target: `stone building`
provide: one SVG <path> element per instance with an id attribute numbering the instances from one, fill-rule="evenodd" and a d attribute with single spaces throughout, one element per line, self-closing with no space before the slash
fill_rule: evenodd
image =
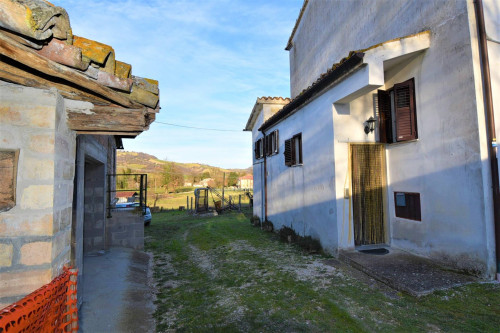
<path id="1" fill-rule="evenodd" d="M 491 93 L 500 90 L 500 78 L 497 74 L 500 61 L 500 8 L 497 1 L 381 0 L 342 1 L 306 0 L 286 47 L 290 57 L 291 99 L 258 98 L 245 128 L 253 133 L 254 153 L 254 214 L 273 223 L 276 229 L 287 225 L 301 235 L 309 235 L 319 240 L 327 251 L 334 253 L 370 247 L 393 247 L 431 258 L 451 266 L 483 276 L 492 277 L 500 271 L 500 198 L 495 131 L 500 130 L 500 95 Z"/>
<path id="2" fill-rule="evenodd" d="M 79 283 L 84 275 L 83 253 L 105 249 L 112 245 L 122 245 L 140 248 L 143 241 L 143 225 L 142 216 L 121 219 L 109 218 L 106 210 L 114 198 L 116 161 L 116 148 L 122 148 L 122 138 L 134 138 L 149 127 L 159 109 L 158 82 L 131 75 L 131 65 L 116 60 L 113 47 L 73 35 L 66 10 L 42 0 L 0 0 L 0 259 L 0 308 L 17 301 L 58 276 L 65 265 L 79 268 Z"/>

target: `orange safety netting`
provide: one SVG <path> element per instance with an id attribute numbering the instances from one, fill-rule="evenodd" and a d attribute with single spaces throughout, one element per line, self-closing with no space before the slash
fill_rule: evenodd
<path id="1" fill-rule="evenodd" d="M 0 311 L 0 333 L 27 332 L 78 332 L 77 289 L 77 270 L 69 269 L 65 269 L 64 272 L 48 284 L 40 288 L 19 301 L 1 310 Z"/>

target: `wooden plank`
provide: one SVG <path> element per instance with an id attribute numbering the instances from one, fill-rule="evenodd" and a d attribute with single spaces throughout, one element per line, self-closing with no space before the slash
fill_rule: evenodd
<path id="1" fill-rule="evenodd" d="M 77 131 L 77 134 L 83 134 L 102 135 L 111 135 L 120 136 L 126 138 L 134 138 L 143 132 L 122 132 L 116 131 L 118 132 L 104 131 L 87 131 L 83 130 L 81 131 Z"/>
<path id="2" fill-rule="evenodd" d="M 148 125 L 147 120 L 147 113 L 146 108 L 140 109 L 125 109 L 121 107 L 105 106 L 97 106 L 90 110 L 84 111 L 80 109 L 67 108 L 68 124 L 69 128 L 76 131 L 91 131 L 110 132 L 107 134 L 112 134 L 115 132 L 143 132 Z"/>
<path id="3" fill-rule="evenodd" d="M 0 34 L 0 53 L 18 62 L 52 77 L 62 79 L 93 92 L 120 105 L 132 108 L 139 107 L 139 104 L 130 100 L 129 98 L 101 85 L 82 74 L 74 70 L 50 60 L 44 57 L 39 55 L 34 51 L 25 46 L 18 43 L 1 33 Z"/>
<path id="4" fill-rule="evenodd" d="M 0 61 L 0 79 L 6 81 L 29 87 L 44 89 L 49 89 L 53 87 L 57 88 L 60 94 L 66 98 L 70 99 L 87 101 L 96 104 L 110 104 L 110 101 L 99 96 L 82 91 L 70 85 L 64 83 L 51 81 L 39 76 L 23 70 L 4 62 Z"/>

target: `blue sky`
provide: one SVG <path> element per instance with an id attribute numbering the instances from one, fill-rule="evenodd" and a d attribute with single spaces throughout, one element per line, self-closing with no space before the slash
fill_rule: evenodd
<path id="1" fill-rule="evenodd" d="M 160 103 L 161 109 L 156 121 L 198 127 L 232 130 L 237 132 L 210 131 L 182 128 L 156 123 L 134 140 L 124 140 L 125 150 L 145 152 L 170 161 L 185 162 L 200 162 L 215 166 L 231 168 L 245 168 L 251 166 L 251 133 L 242 131 L 257 97 L 266 96 L 276 96 L 289 97 L 289 64 L 288 53 L 284 49 L 304 0 L 163 0 L 142 1 L 54 0 L 53 3 L 67 9 L 74 34 L 111 45 L 115 49 L 116 59 L 132 64 L 133 75 L 157 79 L 160 83 Z"/>

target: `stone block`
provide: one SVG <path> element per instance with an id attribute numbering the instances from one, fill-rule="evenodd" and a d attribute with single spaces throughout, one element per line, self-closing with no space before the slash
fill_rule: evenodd
<path id="1" fill-rule="evenodd" d="M 21 258 L 20 263 L 28 266 L 45 264 L 46 263 L 50 263 L 52 258 L 52 242 L 33 242 L 25 244 L 21 248 Z"/>
<path id="2" fill-rule="evenodd" d="M 2 213 L 0 216 L 0 234 L 3 237 L 32 236 L 43 236 L 52 235 L 53 221 L 53 214 L 35 214 L 27 216 L 21 216 L 18 214 L 10 214 Z"/>
<path id="3" fill-rule="evenodd" d="M 54 153 L 55 142 L 54 135 L 55 134 L 40 134 L 38 135 L 32 135 L 30 139 L 30 142 L 29 147 L 32 151 L 42 153 L 47 153 L 51 154 Z"/>
<path id="4" fill-rule="evenodd" d="M 60 232 L 54 237 L 52 251 L 52 258 L 56 258 L 57 257 L 62 253 L 69 250 L 71 246 L 71 232 L 72 231 L 68 230 L 66 231 L 62 231 Z"/>
<path id="5" fill-rule="evenodd" d="M 52 277 L 51 269 L 39 269 L 35 270 L 16 272 L 0 273 L 0 294 L 3 297 L 20 296 L 24 296 L 32 292 L 50 282 Z"/>
<path id="6" fill-rule="evenodd" d="M 24 189 L 22 193 L 21 203 L 20 205 L 22 209 L 36 209 L 51 208 L 53 205 L 53 194 L 54 190 L 52 185 L 32 185 Z"/>
<path id="7" fill-rule="evenodd" d="M 11 244 L 1 244 L 0 242 L 0 267 L 8 267 L 12 265 L 13 249 L 13 245 Z"/>
<path id="8" fill-rule="evenodd" d="M 26 123 L 24 119 L 23 118 L 21 110 L 20 110 L 16 108 L 7 106 L 2 106 L 4 107 L 0 107 L 0 123 L 5 124 L 21 126 L 26 125 Z"/>
<path id="9" fill-rule="evenodd" d="M 26 158 L 23 164 L 23 173 L 26 178 L 31 179 L 38 179 L 43 180 L 50 179 L 54 179 L 54 171 L 55 173 L 54 164 L 54 160 L 44 159 Z"/>
<path id="10" fill-rule="evenodd" d="M 48 128 L 52 129 L 55 128 L 55 108 L 47 106 L 41 106 L 37 105 L 30 108 L 24 112 L 26 116 L 29 127 Z"/>
<path id="11" fill-rule="evenodd" d="M 74 163 L 70 163 L 70 162 L 65 161 L 63 162 L 62 163 L 62 175 L 64 180 L 73 180 L 74 176 Z"/>

